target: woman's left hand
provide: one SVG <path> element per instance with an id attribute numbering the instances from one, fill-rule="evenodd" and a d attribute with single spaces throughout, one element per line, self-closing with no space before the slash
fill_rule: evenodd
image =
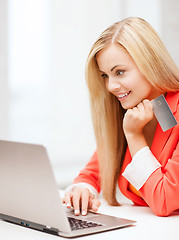
<path id="1" fill-rule="evenodd" d="M 150 101 L 146 99 L 147 100 L 144 100 L 135 107 L 131 109 L 128 109 L 124 116 L 123 123 L 123 128 L 125 135 L 138 135 L 143 133 L 143 129 L 146 124 L 150 121 L 151 121 L 154 115 L 153 113 L 153 109 L 152 105 Z"/>

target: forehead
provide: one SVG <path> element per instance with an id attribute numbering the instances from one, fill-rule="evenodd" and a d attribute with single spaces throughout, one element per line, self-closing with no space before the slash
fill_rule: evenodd
<path id="1" fill-rule="evenodd" d="M 112 44 L 110 45 L 99 52 L 97 53 L 96 58 L 96 59 L 99 69 L 104 70 L 102 69 L 107 69 L 112 67 L 115 65 L 128 65 L 132 63 L 133 61 L 132 57 L 130 55 L 122 46 L 116 44 Z"/>

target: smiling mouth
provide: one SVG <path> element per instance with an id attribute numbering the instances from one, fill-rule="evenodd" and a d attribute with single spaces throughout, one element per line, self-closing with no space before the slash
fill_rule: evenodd
<path id="1" fill-rule="evenodd" d="M 117 95 L 118 99 L 121 100 L 126 99 L 131 92 L 130 90 L 129 92 Z"/>

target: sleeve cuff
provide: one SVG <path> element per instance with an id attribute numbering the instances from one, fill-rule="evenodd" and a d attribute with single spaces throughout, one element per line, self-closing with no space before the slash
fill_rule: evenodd
<path id="1" fill-rule="evenodd" d="M 95 198 L 97 198 L 98 194 L 98 192 L 94 187 L 87 183 L 81 182 L 80 183 L 72 184 L 65 189 L 65 193 L 70 191 L 74 188 L 73 187 L 77 186 L 78 187 L 84 188 L 88 188 L 89 191 L 94 195 L 95 195 Z"/>
<path id="2" fill-rule="evenodd" d="M 157 169 L 161 167 L 161 165 L 154 156 L 150 150 L 148 146 L 146 146 L 140 150 L 134 155 L 132 160 L 131 163 L 128 164 L 126 168 L 122 174 L 138 191 L 144 184 L 153 172 Z"/>

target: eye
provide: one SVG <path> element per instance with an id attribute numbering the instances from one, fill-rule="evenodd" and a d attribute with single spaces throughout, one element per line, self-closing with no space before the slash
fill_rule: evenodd
<path id="1" fill-rule="evenodd" d="M 104 79 L 108 78 L 108 75 L 107 74 L 103 74 L 100 76 Z"/>
<path id="2" fill-rule="evenodd" d="M 116 73 L 118 75 L 123 75 L 125 71 L 123 70 L 117 70 Z"/>

